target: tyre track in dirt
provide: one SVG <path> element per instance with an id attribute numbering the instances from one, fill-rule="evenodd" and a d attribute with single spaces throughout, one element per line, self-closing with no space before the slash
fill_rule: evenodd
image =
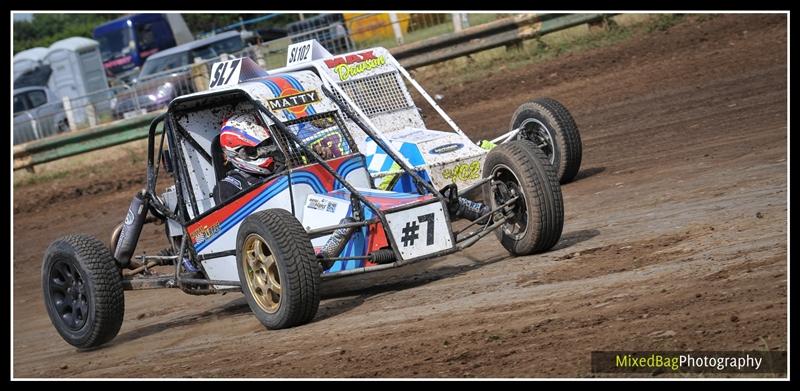
<path id="1" fill-rule="evenodd" d="M 288 330 L 268 331 L 251 315 L 241 294 L 195 298 L 176 291 L 126 292 L 126 318 L 119 336 L 103 349 L 78 353 L 59 338 L 46 316 L 39 287 L 41 256 L 49 241 L 69 232 L 88 232 L 105 240 L 126 209 L 136 185 L 120 192 L 102 192 L 59 201 L 38 211 L 22 210 L 14 214 L 14 376 L 141 377 L 287 377 L 590 376 L 589 355 L 592 350 L 694 349 L 699 350 L 786 349 L 786 109 L 786 18 L 778 15 L 724 15 L 702 22 L 690 18 L 668 30 L 635 38 L 610 47 L 569 54 L 529 68 L 495 73 L 487 80 L 443 89 L 443 106 L 474 138 L 492 136 L 504 127 L 517 104 L 539 95 L 561 100 L 573 113 L 584 140 L 584 160 L 577 181 L 562 187 L 566 210 L 564 234 L 552 252 L 528 257 L 511 258 L 491 236 L 466 252 L 393 270 L 325 282 L 319 314 L 311 324 Z M 157 252 L 164 235 L 157 228 L 148 226 L 143 233 L 142 248 Z M 544 81 L 531 91 L 522 82 Z M 486 84 L 497 86 L 490 94 L 477 87 Z M 35 196 L 35 187 L 24 191 Z"/>

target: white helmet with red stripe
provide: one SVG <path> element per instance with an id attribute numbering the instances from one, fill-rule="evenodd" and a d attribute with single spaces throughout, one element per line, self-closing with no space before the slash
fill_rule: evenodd
<path id="1" fill-rule="evenodd" d="M 269 132 L 253 114 L 239 114 L 223 120 L 220 132 L 220 144 L 229 161 L 236 167 L 249 173 L 269 175 L 273 172 L 274 161 L 273 157 L 265 156 L 258 152 L 253 147 L 270 138 Z"/>

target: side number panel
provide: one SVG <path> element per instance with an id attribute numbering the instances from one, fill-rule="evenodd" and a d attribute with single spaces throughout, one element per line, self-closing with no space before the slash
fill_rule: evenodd
<path id="1" fill-rule="evenodd" d="M 391 234 L 400 252 L 402 259 L 407 260 L 450 249 L 453 245 L 449 229 L 441 203 L 437 202 L 411 209 L 390 213 L 386 216 L 388 221 Z"/>

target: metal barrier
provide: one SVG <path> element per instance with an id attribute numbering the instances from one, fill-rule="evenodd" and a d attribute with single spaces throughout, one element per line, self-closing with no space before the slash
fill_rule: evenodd
<path id="1" fill-rule="evenodd" d="M 601 21 L 614 14 L 543 14 L 539 15 L 531 14 L 523 14 L 468 28 L 453 33 L 431 38 L 411 44 L 396 47 L 390 50 L 392 54 L 405 68 L 410 69 L 444 61 L 497 47 L 514 45 L 526 40 L 579 25 Z"/>
<path id="2" fill-rule="evenodd" d="M 41 140 L 34 141 L 13 147 L 14 163 L 13 169 L 31 168 L 35 165 L 67 157 L 132 141 L 146 137 L 148 133 L 150 122 L 162 112 L 154 112 L 134 118 L 117 121 L 90 129 L 61 134 Z"/>

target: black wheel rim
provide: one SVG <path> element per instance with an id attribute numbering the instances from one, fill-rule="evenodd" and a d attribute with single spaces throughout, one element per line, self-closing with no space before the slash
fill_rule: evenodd
<path id="1" fill-rule="evenodd" d="M 56 261 L 50 269 L 49 278 L 49 283 L 50 303 L 64 326 L 71 330 L 80 330 L 85 324 L 89 314 L 88 310 L 89 306 L 86 286 L 84 277 L 72 263 L 64 261 Z"/>
<path id="2" fill-rule="evenodd" d="M 526 199 L 517 178 L 509 168 L 503 165 L 498 165 L 493 171 L 496 186 L 494 192 L 494 207 L 501 205 L 516 196 L 520 197 L 513 205 L 512 211 L 514 215 L 508 219 L 501 229 L 515 240 L 518 240 L 524 236 L 527 231 L 528 220 Z"/>
<path id="3" fill-rule="evenodd" d="M 538 120 L 533 118 L 528 118 L 521 123 L 520 126 L 519 137 L 534 142 L 537 146 L 537 147 L 545 153 L 552 165 L 555 157 L 554 152 L 552 133 L 545 124 Z"/>

